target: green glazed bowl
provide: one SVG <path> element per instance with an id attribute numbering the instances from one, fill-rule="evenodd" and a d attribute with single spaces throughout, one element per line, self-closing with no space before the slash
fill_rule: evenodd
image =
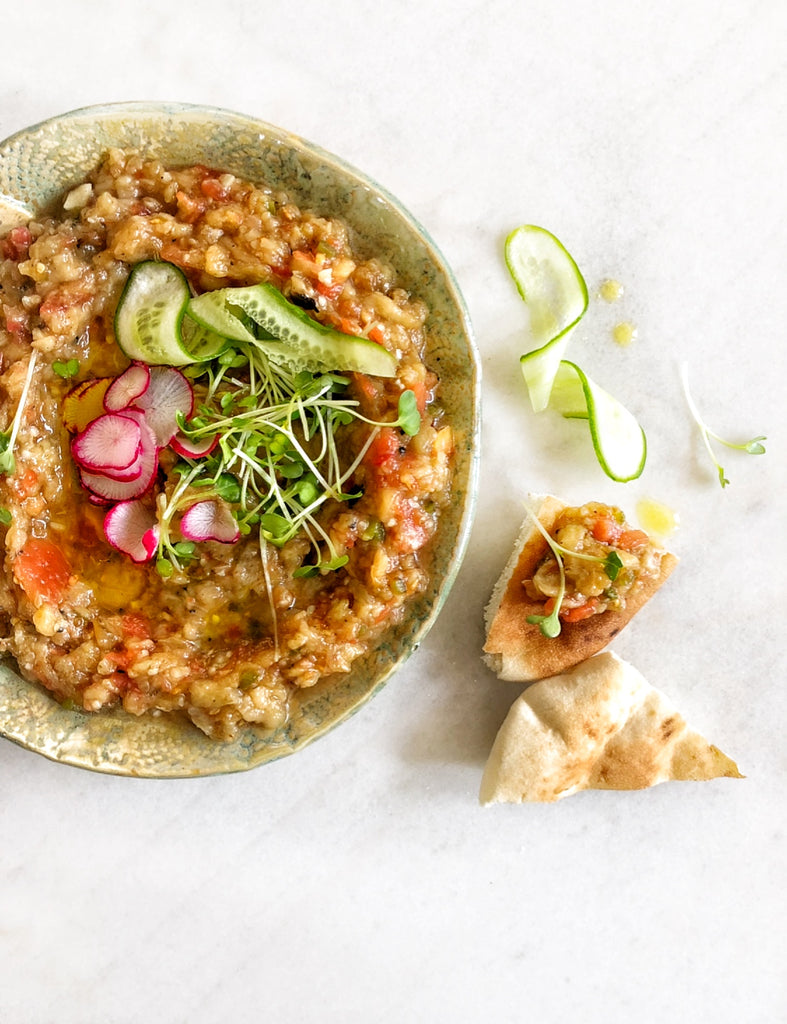
<path id="1" fill-rule="evenodd" d="M 12 663 L 0 664 L 0 735 L 58 762 L 111 774 L 155 778 L 182 778 L 246 770 L 297 751 L 348 718 L 377 692 L 421 642 L 440 611 L 463 557 L 474 511 L 479 445 L 479 366 L 468 315 L 453 276 L 433 242 L 396 199 L 343 161 L 298 137 L 256 119 L 215 108 L 167 103 L 122 103 L 76 110 L 23 130 L 0 144 L 0 228 L 24 221 L 88 176 L 108 147 L 137 148 L 172 165 L 201 163 L 286 190 L 300 206 L 344 219 L 352 228 L 356 250 L 363 255 L 376 254 L 396 268 L 400 283 L 430 306 L 428 364 L 440 374 L 443 404 L 458 436 L 451 506 L 444 510 L 431 553 L 431 587 L 411 606 L 407 618 L 382 637 L 378 649 L 357 662 L 350 673 L 295 694 L 289 723 L 273 732 L 249 725 L 230 744 L 211 741 L 186 720 L 168 716 L 135 717 L 119 711 L 89 715 L 64 709 L 42 688 L 20 678 Z"/>

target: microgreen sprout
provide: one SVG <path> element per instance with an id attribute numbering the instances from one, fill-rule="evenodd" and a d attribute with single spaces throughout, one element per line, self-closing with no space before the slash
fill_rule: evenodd
<path id="1" fill-rule="evenodd" d="M 16 461 L 13 453 L 34 372 L 36 360 L 36 351 L 32 350 L 22 391 L 15 415 L 11 426 L 7 432 L 0 432 L 0 474 L 12 475 L 16 468 Z"/>
<path id="2" fill-rule="evenodd" d="M 80 365 L 78 359 L 71 359 L 67 361 L 54 361 L 52 364 L 53 371 L 59 376 L 67 380 L 75 376 L 79 371 Z"/>
<path id="3" fill-rule="evenodd" d="M 176 467 L 179 478 L 173 489 L 160 500 L 158 568 L 163 575 L 182 567 L 195 553 L 174 538 L 173 525 L 177 515 L 199 498 L 218 498 L 230 505 L 242 536 L 257 528 L 261 545 L 282 546 L 300 532 L 310 540 L 314 558 L 295 570 L 295 576 L 303 577 L 336 570 L 348 561 L 319 521 L 317 514 L 327 501 L 350 502 L 361 496 L 351 485 L 354 475 L 381 427 L 398 427 L 411 437 L 420 430 L 421 418 L 413 391 L 403 391 L 398 400 L 397 420 L 380 423 L 361 415 L 356 400 L 346 395 L 349 378 L 335 373 L 294 372 L 278 365 L 273 366 L 263 352 L 241 343 L 212 362 L 195 389 L 198 399 L 193 416 L 178 419 L 181 432 L 194 443 L 218 435 L 218 446 L 204 458 L 183 457 Z M 354 422 L 364 422 L 372 428 L 349 464 L 342 458 L 336 431 Z M 244 377 L 235 377 L 231 371 L 245 366 Z"/>
<path id="4" fill-rule="evenodd" d="M 561 626 L 559 616 L 565 594 L 565 569 L 563 559 L 563 555 L 601 564 L 607 576 L 612 582 L 616 580 L 623 563 L 618 553 L 613 549 L 603 558 L 567 548 L 560 544 L 551 536 L 537 517 L 526 507 L 526 513 L 545 539 L 555 559 L 559 574 L 558 592 L 555 597 L 552 609 L 548 615 L 531 615 L 526 618 L 528 623 L 538 625 L 541 632 L 546 638 L 555 638 L 561 633 Z"/>
<path id="5" fill-rule="evenodd" d="M 711 444 L 711 439 L 730 449 L 740 451 L 749 454 L 764 454 L 766 450 L 762 442 L 766 440 L 766 436 L 758 436 L 740 443 L 736 443 L 725 439 L 710 429 L 703 420 L 690 392 L 688 380 L 688 366 L 684 363 L 681 367 L 681 377 L 685 398 L 690 412 L 700 431 L 703 442 L 717 471 L 721 487 L 723 488 L 729 485 L 724 469 L 718 460 Z"/>

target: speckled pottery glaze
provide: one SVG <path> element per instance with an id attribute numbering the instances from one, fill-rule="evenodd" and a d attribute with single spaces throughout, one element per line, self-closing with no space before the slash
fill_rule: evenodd
<path id="1" fill-rule="evenodd" d="M 286 190 L 300 206 L 344 219 L 353 231 L 356 250 L 365 255 L 377 254 L 395 268 L 400 282 L 430 306 L 428 363 L 441 375 L 441 398 L 458 435 L 452 503 L 444 512 L 431 553 L 431 587 L 410 609 L 407 619 L 383 636 L 377 650 L 356 663 L 351 673 L 295 694 L 289 723 L 274 732 L 247 726 L 231 744 L 211 741 L 188 722 L 172 716 L 133 717 L 121 711 L 91 715 L 65 710 L 42 688 L 20 678 L 12 664 L 0 664 L 0 735 L 58 762 L 115 775 L 157 778 L 181 778 L 246 770 L 297 751 L 348 718 L 379 691 L 424 638 L 440 610 L 458 571 L 473 518 L 479 449 L 479 366 L 468 316 L 456 282 L 434 243 L 395 198 L 337 157 L 281 129 L 241 114 L 200 106 L 152 103 L 124 103 L 75 110 L 18 132 L 0 145 L 0 228 L 26 220 L 85 178 L 109 147 L 139 149 L 172 165 L 201 163 Z"/>

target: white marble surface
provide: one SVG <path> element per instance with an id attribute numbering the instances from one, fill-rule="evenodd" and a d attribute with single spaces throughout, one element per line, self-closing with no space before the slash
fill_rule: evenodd
<path id="1" fill-rule="evenodd" d="M 787 8 L 780 0 L 623 2 L 314 2 L 54 3 L 4 5 L 4 58 L 0 65 L 0 135 L 72 107 L 115 100 L 169 99 L 225 106 L 280 124 L 343 156 L 394 192 L 427 227 L 456 271 L 474 322 L 484 369 L 484 444 L 478 514 L 466 561 L 443 615 L 416 657 L 359 716 L 295 757 L 241 776 L 164 783 L 120 780 L 68 769 L 0 741 L 0 1021 L 12 1024 L 118 1024 L 262 1019 L 292 1022 L 528 1021 L 752 1023 L 787 1019 L 785 894 L 784 403 L 787 244 L 784 192 Z M 497 682 L 479 661 L 484 603 L 516 533 L 523 496 L 546 489 L 576 501 L 595 496 L 632 508 L 645 495 L 678 509 L 680 570 L 614 646 L 741 765 L 747 780 L 666 785 L 638 794 L 589 793 L 549 806 L 478 808 L 477 791 L 485 754 L 518 688 Z M 526 344 L 524 310 L 502 265 L 501 244 L 508 229 L 527 220 L 549 226 L 575 254 L 593 291 L 606 275 L 622 281 L 626 295 L 613 307 L 595 300 L 573 354 L 639 414 L 651 439 L 648 468 L 637 483 L 615 486 L 598 471 L 584 443 L 529 414 L 516 361 Z M 696 397 L 713 426 L 732 436 L 768 435 L 767 456 L 724 455 L 731 486 L 722 492 L 688 419 L 676 373 L 682 358 L 692 366 Z M 619 318 L 637 323 L 638 341 L 623 351 L 609 337 Z"/>

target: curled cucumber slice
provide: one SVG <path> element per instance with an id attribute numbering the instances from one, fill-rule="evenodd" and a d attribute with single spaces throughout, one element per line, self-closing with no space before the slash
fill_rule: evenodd
<path id="1" fill-rule="evenodd" d="M 145 261 L 135 265 L 129 276 L 117 306 L 114 325 L 117 342 L 128 358 L 156 365 L 184 365 L 193 361 L 181 341 L 181 324 L 190 296 L 190 290 L 187 280 L 180 269 L 171 264 L 154 261 Z"/>
<path id="2" fill-rule="evenodd" d="M 185 315 L 191 294 L 187 279 L 178 267 L 170 263 L 151 260 L 137 263 L 131 271 L 117 306 L 114 323 L 116 340 L 129 359 L 153 365 L 181 366 L 215 357 L 227 343 L 223 337 L 188 320 Z"/>
<path id="3" fill-rule="evenodd" d="M 531 333 L 538 347 L 521 357 L 520 363 L 534 411 L 543 411 L 549 403 L 552 386 L 571 334 L 584 315 L 588 305 L 588 290 L 584 279 L 576 263 L 560 241 L 546 229 L 533 225 L 524 225 L 509 233 L 505 243 L 505 257 L 507 266 L 521 296 L 529 308 Z"/>
<path id="4" fill-rule="evenodd" d="M 531 331 L 539 346 L 519 358 L 533 410 L 539 412 L 551 406 L 568 418 L 587 420 L 595 453 L 604 472 L 615 481 L 624 482 L 639 478 L 644 468 L 647 451 L 646 435 L 632 414 L 616 399 L 593 382 L 578 365 L 564 358 L 569 338 L 587 310 L 589 298 L 586 283 L 576 263 L 559 240 L 547 230 L 533 225 L 523 225 L 508 235 L 505 246 L 506 263 L 521 296 L 529 307 Z"/>
<path id="5" fill-rule="evenodd" d="M 646 462 L 647 446 L 645 433 L 633 415 L 615 398 L 590 379 L 579 366 L 569 360 L 561 360 L 555 377 L 550 405 L 567 418 L 587 419 L 595 454 L 604 472 L 616 482 L 627 482 L 638 478 L 642 473 Z"/>
<path id="6" fill-rule="evenodd" d="M 205 329 L 213 331 L 232 341 L 249 343 L 253 344 L 256 340 L 255 336 L 246 326 L 239 317 L 229 309 L 229 295 L 238 289 L 221 289 L 204 293 L 191 299 L 188 306 L 188 315 Z"/>
<path id="7" fill-rule="evenodd" d="M 319 322 L 289 301 L 272 284 L 261 283 L 250 286 L 226 288 L 201 295 L 189 302 L 188 314 L 207 327 L 235 340 L 254 344 L 274 361 L 288 365 L 297 370 L 322 371 L 326 370 L 355 371 L 382 377 L 395 377 L 398 361 L 384 347 L 369 339 L 345 334 Z M 239 313 L 254 322 L 267 337 L 252 334 L 244 324 Z"/>

